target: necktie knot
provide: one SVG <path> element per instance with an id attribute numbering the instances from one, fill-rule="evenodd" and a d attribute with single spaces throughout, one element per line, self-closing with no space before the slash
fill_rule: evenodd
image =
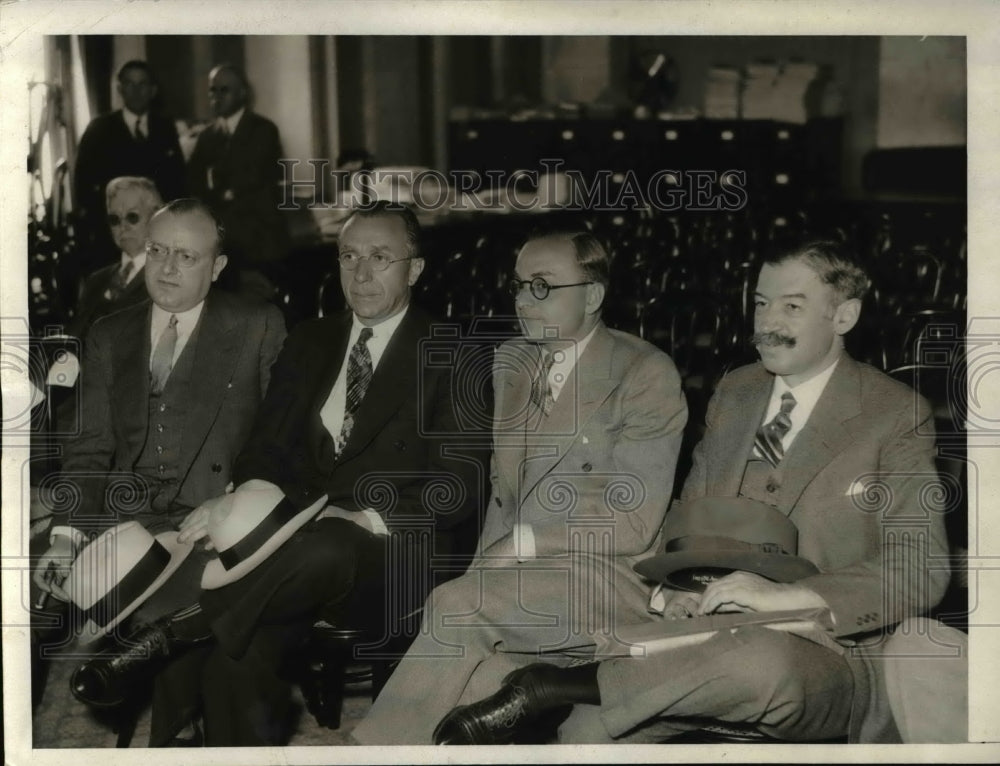
<path id="1" fill-rule="evenodd" d="M 797 402 L 791 392 L 786 392 L 782 395 L 779 410 L 772 420 L 761 425 L 757 432 L 754 444 L 756 452 L 770 463 L 772 467 L 776 467 L 783 457 L 784 453 L 783 439 L 791 429 L 792 423 L 790 415 Z"/>

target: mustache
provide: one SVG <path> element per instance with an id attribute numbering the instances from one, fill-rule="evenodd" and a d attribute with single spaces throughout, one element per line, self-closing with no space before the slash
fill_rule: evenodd
<path id="1" fill-rule="evenodd" d="M 769 346 L 777 346 L 782 345 L 791 348 L 796 345 L 796 339 L 792 337 L 776 332 L 761 332 L 754 333 L 751 339 L 751 343 L 756 346 L 762 345 Z"/>

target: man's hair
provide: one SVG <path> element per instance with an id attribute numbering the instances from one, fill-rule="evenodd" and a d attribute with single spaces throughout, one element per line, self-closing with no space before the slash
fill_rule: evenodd
<path id="1" fill-rule="evenodd" d="M 772 253 L 765 257 L 764 263 L 776 266 L 792 260 L 802 260 L 813 269 L 822 282 L 833 289 L 836 306 L 848 299 L 863 299 L 867 293 L 871 283 L 870 277 L 854 253 L 842 243 L 832 240 L 810 240 L 789 248 Z"/>
<path id="2" fill-rule="evenodd" d="M 138 190 L 146 196 L 153 212 L 162 207 L 164 203 L 155 183 L 149 178 L 137 176 L 118 176 L 107 183 L 105 194 L 106 202 L 109 206 L 111 202 L 117 195 L 130 190 Z"/>
<path id="3" fill-rule="evenodd" d="M 524 244 L 541 239 L 550 238 L 567 239 L 573 246 L 577 262 L 583 273 L 586 280 L 601 284 L 607 289 L 610 283 L 610 259 L 606 250 L 599 240 L 589 231 L 574 229 L 537 229 L 530 234 Z"/>
<path id="4" fill-rule="evenodd" d="M 155 77 L 153 72 L 147 62 L 138 59 L 134 59 L 126 62 L 120 67 L 116 75 L 116 79 L 119 83 L 122 82 L 125 74 L 128 70 L 133 69 L 139 70 L 143 72 L 147 75 L 151 82 L 155 84 Z"/>
<path id="5" fill-rule="evenodd" d="M 213 67 L 209 74 L 209 78 L 213 77 L 217 74 L 223 71 L 231 72 L 237 78 L 244 90 L 249 91 L 250 87 L 249 81 L 243 69 L 235 64 L 228 62 L 222 62 Z"/>
<path id="6" fill-rule="evenodd" d="M 198 214 L 202 215 L 212 222 L 216 231 L 215 256 L 221 254 L 226 230 L 208 205 L 195 198 L 179 198 L 168 203 L 158 211 L 156 215 L 163 215 L 168 213 L 173 215 Z"/>
<path id="7" fill-rule="evenodd" d="M 367 219 L 381 217 L 397 218 L 403 222 L 404 226 L 409 258 L 422 258 L 420 248 L 421 228 L 418 220 L 414 212 L 410 207 L 388 200 L 378 200 L 373 203 L 353 210 L 341 228 L 345 228 L 355 218 Z"/>

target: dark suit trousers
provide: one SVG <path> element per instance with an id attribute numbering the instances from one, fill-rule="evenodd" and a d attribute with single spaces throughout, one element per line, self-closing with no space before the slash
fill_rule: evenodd
<path id="1" fill-rule="evenodd" d="M 200 602 L 218 642 L 208 655 L 202 683 L 207 746 L 283 744 L 291 690 L 283 666 L 306 639 L 310 625 L 319 618 L 356 627 L 381 628 L 384 623 L 386 540 L 344 519 L 323 519 L 307 524 L 266 561 L 242 579 L 218 589 L 203 592 Z"/>

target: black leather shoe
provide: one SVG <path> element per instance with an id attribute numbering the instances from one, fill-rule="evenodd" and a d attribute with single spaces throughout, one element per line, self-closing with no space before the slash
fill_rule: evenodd
<path id="1" fill-rule="evenodd" d="M 107 651 L 84 663 L 75 670 L 70 680 L 71 691 L 78 700 L 87 704 L 100 707 L 114 706 L 122 703 L 136 681 L 150 674 L 164 661 L 177 651 L 198 642 L 179 641 L 169 632 L 169 619 L 161 619 L 143 628 L 129 638 L 126 646 Z"/>
<path id="2" fill-rule="evenodd" d="M 569 709 L 567 705 L 554 706 L 538 696 L 539 687 L 536 671 L 549 671 L 551 666 L 544 664 L 534 664 L 516 670 L 506 676 L 499 691 L 490 697 L 468 705 L 457 707 L 442 719 L 436 728 L 433 737 L 435 745 L 504 744 L 529 741 L 537 735 L 536 726 L 548 720 L 555 707 Z"/>

